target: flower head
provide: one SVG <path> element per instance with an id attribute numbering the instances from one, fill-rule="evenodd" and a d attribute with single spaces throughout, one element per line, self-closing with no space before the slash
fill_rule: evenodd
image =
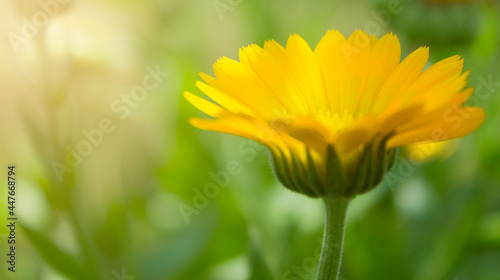
<path id="1" fill-rule="evenodd" d="M 225 57 L 218 60 L 214 65 L 215 78 L 202 73 L 199 74 L 205 83 L 199 81 L 195 84 L 214 102 L 209 101 L 187 92 L 185 96 L 193 105 L 214 119 L 194 118 L 189 122 L 198 128 L 232 134 L 255 140 L 269 148 L 275 173 L 281 182 L 288 188 L 312 197 L 341 196 L 351 197 L 369 190 L 378 185 L 387 171 L 393 165 L 396 147 L 410 144 L 436 142 L 461 137 L 477 129 L 485 119 L 484 111 L 480 108 L 462 106 L 474 92 L 472 88 L 465 89 L 469 72 L 462 73 L 464 61 L 458 55 L 440 61 L 424 70 L 428 59 L 428 48 L 422 47 L 414 51 L 401 61 L 401 50 L 398 38 L 391 33 L 379 39 L 362 31 L 356 30 L 347 39 L 339 32 L 334 30 L 327 32 L 313 51 L 299 35 L 290 35 L 285 48 L 273 40 L 265 42 L 263 48 L 253 45 L 240 49 L 239 62 Z"/>

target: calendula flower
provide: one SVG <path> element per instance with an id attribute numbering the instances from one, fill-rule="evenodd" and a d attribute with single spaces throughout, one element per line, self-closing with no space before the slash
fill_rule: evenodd
<path id="1" fill-rule="evenodd" d="M 216 78 L 200 73 L 205 83 L 197 81 L 196 86 L 216 103 L 211 102 L 186 92 L 185 97 L 196 107 L 215 119 L 192 118 L 189 123 L 199 128 L 232 134 L 258 141 L 269 148 L 276 174 L 285 187 L 312 197 L 321 197 L 332 195 L 351 197 L 367 191 L 377 185 L 394 160 L 394 147 L 412 144 L 441 141 L 463 136 L 475 130 L 484 120 L 484 112 L 481 108 L 461 106 L 474 93 L 472 88 L 465 89 L 469 72 L 462 73 L 463 61 L 458 55 L 442 60 L 422 72 L 428 60 L 428 48 L 424 47 L 417 49 L 400 62 L 401 47 L 396 35 L 388 34 L 379 39 L 357 30 L 347 39 L 338 31 L 328 31 L 313 51 L 299 35 L 290 36 L 285 48 L 274 41 L 266 41 L 263 48 L 253 45 L 240 49 L 239 62 L 225 57 L 213 64 Z"/>
<path id="2" fill-rule="evenodd" d="M 405 147 L 405 156 L 409 158 L 411 162 L 418 164 L 426 162 L 435 159 L 440 159 L 444 160 L 451 156 L 456 150 L 458 146 L 455 141 L 443 141 L 441 142 L 434 142 L 423 144 L 412 144 Z"/>
<path id="3" fill-rule="evenodd" d="M 391 33 L 379 39 L 358 29 L 346 39 L 340 32 L 334 30 L 327 32 L 313 51 L 299 35 L 290 35 L 285 48 L 273 40 L 266 41 L 263 47 L 252 45 L 240 49 L 238 61 L 224 57 L 214 64 L 215 77 L 199 73 L 204 82 L 195 83 L 213 102 L 186 92 L 185 97 L 197 108 L 214 119 L 194 118 L 189 122 L 197 128 L 237 135 L 257 141 L 269 149 L 276 176 L 285 187 L 311 197 L 322 197 L 326 203 L 327 215 L 325 238 L 317 279 L 337 279 L 341 250 L 330 245 L 342 244 L 345 213 L 350 199 L 373 188 L 380 183 L 384 175 L 394 162 L 396 147 L 412 144 L 436 142 L 468 135 L 483 123 L 485 116 L 482 108 L 462 106 L 474 92 L 472 88 L 465 89 L 469 72 L 463 73 L 463 60 L 458 55 L 440 61 L 423 71 L 428 59 L 429 50 L 425 46 L 417 49 L 401 61 L 401 48 L 398 38 Z"/>

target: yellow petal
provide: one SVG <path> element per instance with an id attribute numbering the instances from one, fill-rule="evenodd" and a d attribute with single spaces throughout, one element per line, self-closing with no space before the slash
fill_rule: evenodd
<path id="1" fill-rule="evenodd" d="M 441 142 L 435 142 L 420 144 L 412 144 L 404 147 L 405 153 L 409 158 L 416 162 L 423 162 L 431 160 L 437 158 L 445 159 L 449 157 L 456 151 L 457 147 L 457 141 L 443 141 Z"/>
<path id="2" fill-rule="evenodd" d="M 347 112 L 352 114 L 355 113 L 359 104 L 371 72 L 372 72 L 370 60 L 371 60 L 372 45 L 370 37 L 363 31 L 355 30 L 347 40 L 345 45 L 343 46 L 344 50 L 349 47 L 352 48 L 352 53 L 345 52 L 347 63 L 346 71 L 347 75 L 341 83 L 341 92 L 344 92 L 341 96 L 342 109 L 341 113 Z"/>
<path id="3" fill-rule="evenodd" d="M 399 133 L 389 140 L 388 145 L 389 148 L 394 147 L 417 143 L 434 142 L 442 141 L 464 136 L 475 130 L 484 122 L 485 116 L 483 108 L 471 107 L 466 107 L 447 112 L 442 118 L 431 125 L 428 124 L 411 130 Z"/>
<path id="4" fill-rule="evenodd" d="M 249 47 L 240 49 L 240 60 L 245 62 L 256 74 L 260 78 L 262 82 L 284 107 L 288 114 L 295 115 L 299 114 L 304 115 L 308 113 L 308 107 L 305 100 L 301 95 L 299 90 L 293 78 L 288 72 L 288 66 L 286 61 L 280 60 L 264 49 L 263 49 L 256 45 L 250 45 Z"/>
<path id="5" fill-rule="evenodd" d="M 424 100 L 430 98 L 434 99 L 433 103 L 438 103 L 450 97 L 464 88 L 467 82 L 466 81 L 469 72 L 462 74 L 463 66 L 463 60 L 458 56 L 454 56 L 440 61 L 426 69 L 411 86 L 409 86 L 405 94 L 401 99 L 403 103 L 409 103 L 415 101 Z"/>
<path id="6" fill-rule="evenodd" d="M 266 40 L 264 44 L 264 50 L 273 56 L 278 62 L 279 63 L 284 65 L 287 61 L 286 49 L 274 40 Z"/>
<path id="7" fill-rule="evenodd" d="M 272 115 L 272 108 L 281 108 L 283 106 L 260 80 L 251 69 L 249 69 L 241 63 L 231 59 L 224 57 L 214 64 L 214 74 L 216 75 L 219 85 L 229 93 L 237 100 L 244 104 L 263 118 L 270 118 Z M 262 100 L 266 100 L 266 102 L 262 102 Z"/>
<path id="8" fill-rule="evenodd" d="M 234 113 L 244 113 L 252 116 L 256 116 L 256 112 L 249 108 L 244 104 L 229 95 L 225 94 L 211 86 L 199 81 L 196 81 L 196 86 L 209 97 L 216 102 L 226 109 Z"/>
<path id="9" fill-rule="evenodd" d="M 279 144 L 280 140 L 275 131 L 266 126 L 261 126 L 248 120 L 249 119 L 235 117 L 216 120 L 212 120 L 200 118 L 192 118 L 189 120 L 190 124 L 200 129 L 220 132 L 243 137 L 253 140 L 266 145 L 270 145 L 274 142 Z"/>
<path id="10" fill-rule="evenodd" d="M 225 110 L 219 106 L 213 103 L 195 95 L 186 91 L 183 94 L 186 99 L 194 106 L 201 111 L 212 117 L 216 118 Z"/>
<path id="11" fill-rule="evenodd" d="M 311 112 L 316 112 L 322 110 L 330 110 L 324 105 L 327 105 L 325 97 L 324 87 L 319 66 L 309 45 L 305 42 L 303 38 L 296 34 L 290 36 L 287 42 L 286 49 L 286 53 L 289 66 L 289 70 L 296 83 L 302 95 L 308 104 Z"/>
<path id="12" fill-rule="evenodd" d="M 473 92 L 473 88 L 470 88 L 457 95 L 450 99 L 448 103 L 444 104 L 437 108 L 431 111 L 427 111 L 424 113 L 423 111 L 404 114 L 406 112 L 402 111 L 394 115 L 399 117 L 393 117 L 396 119 L 405 120 L 397 124 L 397 129 L 399 133 L 408 131 L 416 128 L 435 123 L 435 122 L 443 119 L 445 115 L 449 114 L 450 111 L 456 110 L 471 96 Z M 420 107 L 422 110 L 422 104 L 417 104 L 411 107 Z"/>
<path id="13" fill-rule="evenodd" d="M 404 95 L 404 91 L 418 78 L 428 59 L 428 48 L 424 47 L 421 47 L 409 55 L 400 63 L 389 77 L 377 97 L 374 104 L 373 111 L 375 113 L 379 113 L 387 109 L 391 105 L 395 106 Z"/>
<path id="14" fill-rule="evenodd" d="M 344 78 L 347 74 L 345 70 L 347 67 L 347 61 L 341 48 L 346 39 L 339 31 L 329 31 L 326 34 L 320 41 L 315 49 L 314 53 L 317 61 L 321 69 L 323 81 L 324 81 L 326 94 L 326 98 L 332 113 L 341 113 L 341 101 L 340 97 L 342 93 L 339 86 L 344 82 Z"/>
<path id="15" fill-rule="evenodd" d="M 291 136 L 297 139 L 320 154 L 324 154 L 326 148 L 330 137 L 328 132 L 325 127 L 315 120 L 310 118 L 303 117 L 295 120 L 292 125 L 286 126 L 286 132 Z"/>
<path id="16" fill-rule="evenodd" d="M 373 45 L 370 62 L 370 76 L 366 84 L 363 95 L 360 99 L 360 104 L 358 110 L 358 115 L 365 115 L 369 114 L 373 106 L 375 100 L 382 87 L 385 83 L 387 79 L 393 72 L 400 62 L 401 56 L 401 49 L 399 41 L 397 37 L 391 33 L 384 36 Z"/>
<path id="17" fill-rule="evenodd" d="M 383 114 L 380 118 L 380 122 L 378 130 L 383 135 L 387 135 L 395 132 L 397 128 L 399 128 L 402 124 L 407 123 L 412 119 L 421 119 L 422 114 L 422 110 L 425 104 L 419 103 L 421 104 L 416 104 L 400 110 L 395 113 L 391 114 Z"/>
<path id="18" fill-rule="evenodd" d="M 373 139 L 374 135 L 374 127 L 376 127 L 376 118 L 365 118 L 358 121 L 343 131 L 338 135 L 334 141 L 334 145 L 339 154 L 347 155 L 355 151 L 356 151 L 371 140 Z"/>

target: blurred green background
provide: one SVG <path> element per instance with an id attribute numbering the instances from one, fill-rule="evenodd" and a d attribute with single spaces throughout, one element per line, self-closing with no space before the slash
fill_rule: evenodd
<path id="1" fill-rule="evenodd" d="M 447 152 L 426 160 L 430 150 L 416 148 L 400 154 L 399 162 L 378 189 L 354 199 L 349 211 L 341 279 L 396 279 L 435 280 L 453 279 L 500 280 L 500 113 L 500 50 L 500 6 L 498 1 L 457 1 L 389 0 L 365 1 L 231 0 L 61 1 L 1 0 L 0 5 L 0 33 L 4 35 L 0 47 L 0 116 L 2 185 L 0 198 L 0 279 L 182 280 L 314 279 L 323 228 L 322 203 L 291 192 L 280 186 L 271 173 L 265 148 L 245 139 L 198 130 L 188 125 L 187 118 L 202 115 L 180 96 L 184 89 L 202 95 L 194 86 L 199 71 L 212 74 L 211 66 L 221 55 L 237 59 L 238 49 L 251 43 L 262 45 L 265 39 L 274 39 L 283 45 L 290 34 L 299 33 L 313 48 L 328 29 L 337 29 L 347 36 L 357 27 L 379 36 L 392 31 L 401 39 L 403 57 L 421 45 L 430 46 L 430 64 L 457 53 L 465 59 L 465 69 L 472 69 L 468 84 L 477 89 L 469 104 L 486 108 L 487 120 L 477 132 L 451 144 Z M 7 168 L 15 164 L 17 183 L 16 273 L 8 271 Z"/>

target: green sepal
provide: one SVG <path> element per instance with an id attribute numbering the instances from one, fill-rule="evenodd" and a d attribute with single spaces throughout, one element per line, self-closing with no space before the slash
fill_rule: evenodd
<path id="1" fill-rule="evenodd" d="M 314 186 L 309 186 L 308 181 L 305 177 L 306 176 L 306 172 L 302 163 L 298 157 L 299 156 L 295 155 L 292 151 L 291 155 L 292 159 L 291 166 L 291 176 L 294 180 L 299 188 L 300 188 L 300 192 L 307 195 L 307 196 L 314 197 L 319 197 L 317 196 L 316 196 L 314 190 L 313 191 Z"/>
<path id="2" fill-rule="evenodd" d="M 342 165 L 333 145 L 328 145 L 327 148 L 325 172 L 326 172 L 325 180 L 325 184 L 326 194 L 332 196 L 342 196 L 347 188 L 346 181 Z"/>
<path id="3" fill-rule="evenodd" d="M 273 170 L 276 176 L 280 182 L 282 184 L 286 187 L 294 191 L 297 191 L 287 178 L 284 164 L 286 164 L 283 153 L 282 151 L 278 149 L 278 150 L 280 154 L 278 155 L 269 150 L 270 156 L 271 161 L 270 162 L 271 167 Z"/>
<path id="4" fill-rule="evenodd" d="M 324 169 L 319 168 L 313 158 L 312 151 L 306 147 L 306 160 L 301 159 L 299 155 L 293 150 L 290 151 L 290 156 L 286 156 L 283 150 L 277 148 L 275 152 L 271 152 L 271 165 L 279 181 L 287 188 L 291 190 L 314 198 L 319 197 L 343 197 L 352 198 L 359 194 L 367 192 L 374 188 L 381 183 L 385 175 L 394 164 L 396 157 L 397 149 L 391 149 L 387 150 L 386 144 L 390 136 L 382 138 L 377 138 L 365 146 L 347 171 L 343 165 L 333 145 L 328 145 L 325 150 Z"/>
<path id="5" fill-rule="evenodd" d="M 364 148 L 361 156 L 358 161 L 352 180 L 348 187 L 348 188 L 344 194 L 344 196 L 353 197 L 360 193 L 360 192 L 368 181 L 371 180 L 368 178 L 374 175 L 370 172 L 373 165 L 372 162 L 372 145 L 370 144 Z"/>
<path id="6" fill-rule="evenodd" d="M 313 190 L 317 197 L 324 197 L 326 193 L 327 189 L 325 187 L 324 183 L 321 181 L 319 172 L 318 171 L 309 149 L 306 150 L 308 173 L 307 171 L 309 186 L 311 186 Z"/>

